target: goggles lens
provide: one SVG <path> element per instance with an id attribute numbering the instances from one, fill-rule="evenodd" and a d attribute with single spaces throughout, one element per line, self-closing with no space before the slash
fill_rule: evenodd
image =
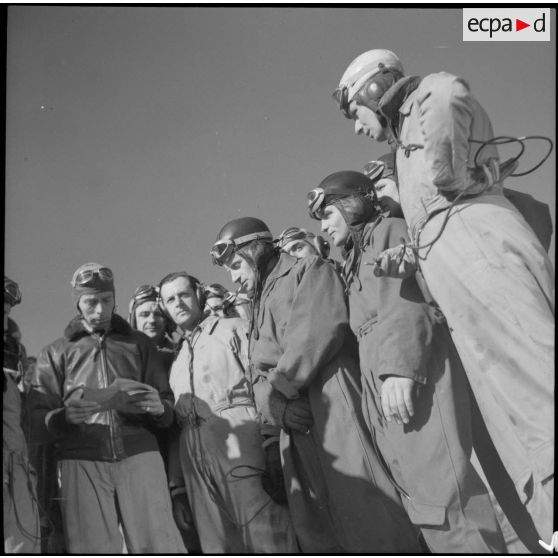
<path id="1" fill-rule="evenodd" d="M 321 220 L 323 212 L 323 206 L 325 199 L 325 191 L 321 188 L 316 188 L 307 194 L 308 204 L 308 209 L 310 217 L 317 220 Z"/>
<path id="2" fill-rule="evenodd" d="M 100 267 L 102 268 L 84 270 L 77 275 L 74 280 L 74 286 L 86 286 L 91 283 L 95 282 L 95 276 L 97 276 L 100 281 L 104 282 L 113 281 L 113 274 L 110 269 L 105 267 Z"/>
<path id="3" fill-rule="evenodd" d="M 233 254 L 235 250 L 235 244 L 234 240 L 227 240 L 225 241 L 219 241 L 214 244 L 210 252 L 213 262 L 216 265 L 222 266 L 224 262 L 230 258 Z"/>
<path id="4" fill-rule="evenodd" d="M 387 174 L 387 170 L 385 163 L 382 161 L 378 161 L 374 160 L 376 161 L 371 161 L 366 164 L 363 169 L 363 173 L 371 180 L 376 180 L 382 177 L 384 178 L 393 174 Z"/>
<path id="5" fill-rule="evenodd" d="M 11 305 L 15 305 L 20 303 L 22 298 L 21 292 L 18 286 L 15 282 L 5 282 L 4 289 L 4 295 L 7 300 Z"/>
<path id="6" fill-rule="evenodd" d="M 262 240 L 268 242 L 272 242 L 272 237 L 271 232 L 267 231 L 260 231 L 241 236 L 234 239 L 220 240 L 216 242 L 210 252 L 214 264 L 221 265 L 232 256 L 237 249 L 244 245 L 256 240 Z"/>

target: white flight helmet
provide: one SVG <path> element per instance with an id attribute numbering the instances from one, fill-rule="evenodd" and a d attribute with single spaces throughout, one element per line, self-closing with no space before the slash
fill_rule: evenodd
<path id="1" fill-rule="evenodd" d="M 404 76 L 403 67 L 397 55 L 391 51 L 384 49 L 375 49 L 363 53 L 353 60 L 346 69 L 333 96 L 347 117 L 349 103 L 353 100 L 354 96 L 371 77 L 387 69 Z"/>

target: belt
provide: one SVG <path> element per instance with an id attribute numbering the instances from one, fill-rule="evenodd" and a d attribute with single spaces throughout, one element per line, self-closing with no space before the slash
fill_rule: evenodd
<path id="1" fill-rule="evenodd" d="M 198 414 L 194 411 L 190 411 L 187 415 L 182 415 L 177 412 L 177 422 L 181 428 L 188 423 L 191 427 L 196 427 L 200 426 L 201 421 L 206 421 L 213 415 L 228 409 L 239 407 L 250 407 L 255 408 L 253 402 L 249 400 L 234 403 L 228 402 L 224 402 L 211 408 L 211 414 L 205 417 Z"/>

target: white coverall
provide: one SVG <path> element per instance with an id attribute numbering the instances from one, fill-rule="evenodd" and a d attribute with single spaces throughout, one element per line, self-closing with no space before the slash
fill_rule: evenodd
<path id="1" fill-rule="evenodd" d="M 299 551 L 287 508 L 274 502 L 263 489 L 260 476 L 266 466 L 259 420 L 252 401 L 250 379 L 245 371 L 248 338 L 246 322 L 239 318 L 220 318 L 210 315 L 185 340 L 171 369 L 170 384 L 175 396 L 177 419 L 181 427 L 179 455 L 183 478 L 203 553 L 209 554 L 238 553 L 285 554 Z M 173 476 L 171 463 L 171 484 L 177 485 L 177 480 Z"/>
<path id="2" fill-rule="evenodd" d="M 461 79 L 443 72 L 426 76 L 399 108 L 400 125 L 399 140 L 405 146 L 416 144 L 423 147 L 397 150 L 396 161 L 402 208 L 413 240 L 419 244 L 420 265 L 429 289 L 445 316 L 490 435 L 523 503 L 530 514 L 541 538 L 548 541 L 552 536 L 554 447 L 554 271 L 546 252 L 522 216 L 503 195 L 501 181 L 486 190 L 472 176 L 475 154 L 480 146 L 470 139 L 485 141 L 495 137 L 488 116 L 471 94 L 468 85 Z M 463 198 L 449 210 L 452 198 L 464 189 L 477 196 Z M 483 150 L 480 162 L 499 155 L 493 146 Z M 443 229 L 448 210 L 450 216 Z"/>

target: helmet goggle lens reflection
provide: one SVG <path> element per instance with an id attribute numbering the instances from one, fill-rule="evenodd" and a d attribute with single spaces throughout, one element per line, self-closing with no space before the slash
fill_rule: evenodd
<path id="1" fill-rule="evenodd" d="M 102 267 L 97 269 L 88 269 L 81 272 L 74 278 L 73 286 L 86 286 L 90 283 L 95 282 L 95 276 L 97 276 L 99 280 L 104 282 L 113 280 L 113 274 L 110 268 Z"/>
<path id="2" fill-rule="evenodd" d="M 308 209 L 310 217 L 311 217 L 317 220 L 321 220 L 323 213 L 323 206 L 325 199 L 325 193 L 323 189 L 318 187 L 309 192 L 307 196 L 308 200 Z"/>
<path id="3" fill-rule="evenodd" d="M 5 280 L 4 289 L 4 294 L 8 301 L 11 305 L 15 305 L 20 303 L 22 298 L 21 292 L 17 284 L 13 281 L 7 282 Z"/>

